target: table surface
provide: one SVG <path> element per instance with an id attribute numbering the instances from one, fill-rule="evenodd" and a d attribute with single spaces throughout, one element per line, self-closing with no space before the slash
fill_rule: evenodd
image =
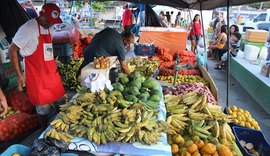
<path id="1" fill-rule="evenodd" d="M 266 77 L 260 74 L 261 70 L 261 68 L 263 65 L 263 63 L 257 64 L 259 65 L 255 64 L 251 64 L 250 61 L 247 60 L 243 58 L 244 52 L 240 51 L 239 50 L 237 57 L 233 57 L 232 59 L 233 59 L 244 67 L 251 73 L 259 79 L 266 85 L 269 87 L 270 87 L 270 78 L 268 77 Z"/>

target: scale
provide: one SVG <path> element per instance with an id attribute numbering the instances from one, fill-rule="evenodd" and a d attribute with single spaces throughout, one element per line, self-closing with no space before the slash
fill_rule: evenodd
<path id="1" fill-rule="evenodd" d="M 184 69 L 193 69 L 194 67 L 192 63 L 182 64 L 183 65 L 180 64 L 181 60 L 179 56 L 178 54 L 175 62 L 174 70 L 175 69 L 174 81 L 173 86 L 175 86 L 177 81 L 179 71 L 183 70 Z"/>

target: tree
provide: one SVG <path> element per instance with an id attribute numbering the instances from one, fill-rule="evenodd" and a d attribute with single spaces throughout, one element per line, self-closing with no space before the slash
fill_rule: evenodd
<path id="1" fill-rule="evenodd" d="M 263 4 L 262 8 L 267 9 L 265 8 L 270 8 L 270 2 L 257 2 L 259 3 L 254 3 L 247 5 L 250 7 L 257 8 L 255 9 L 260 9 L 261 3 L 263 3 Z"/>

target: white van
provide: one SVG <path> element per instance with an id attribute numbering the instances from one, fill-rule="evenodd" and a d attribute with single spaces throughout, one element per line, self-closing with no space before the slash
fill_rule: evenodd
<path id="1" fill-rule="evenodd" d="M 270 9 L 267 9 L 267 12 L 263 12 L 259 14 L 252 20 L 248 22 L 246 22 L 243 28 L 244 33 L 245 32 L 247 28 L 248 29 L 264 30 L 268 31 L 270 26 Z"/>

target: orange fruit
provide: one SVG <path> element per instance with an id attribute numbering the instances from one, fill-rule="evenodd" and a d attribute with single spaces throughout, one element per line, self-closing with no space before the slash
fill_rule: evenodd
<path id="1" fill-rule="evenodd" d="M 232 106 L 231 109 L 234 113 L 235 112 L 237 111 L 237 107 L 236 106 Z"/>
<path id="2" fill-rule="evenodd" d="M 237 124 L 239 124 L 239 120 L 237 119 L 233 119 L 233 122 Z"/>

